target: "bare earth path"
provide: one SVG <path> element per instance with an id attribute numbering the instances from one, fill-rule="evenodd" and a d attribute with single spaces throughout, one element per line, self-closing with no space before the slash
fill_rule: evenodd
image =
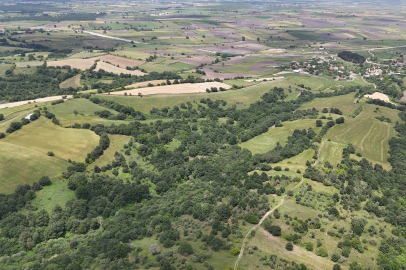
<path id="1" fill-rule="evenodd" d="M 15 107 L 27 104 L 30 102 L 32 103 L 37 102 L 41 102 L 52 101 L 60 99 L 62 99 L 62 96 L 50 96 L 52 97 L 40 98 L 32 100 L 27 100 L 23 101 L 0 104 L 0 109 L 7 108 Z M 72 95 L 68 96 L 66 97 L 68 98 L 72 98 Z"/>
<path id="2" fill-rule="evenodd" d="M 363 150 L 363 145 L 364 141 L 370 134 L 375 124 L 375 121 L 372 126 L 370 128 L 366 135 L 362 138 L 360 145 L 361 150 Z"/>
<path id="3" fill-rule="evenodd" d="M 242 242 L 241 250 L 234 267 L 234 270 L 237 270 L 238 265 L 243 255 L 246 241 L 252 231 L 256 230 L 270 214 L 271 214 L 284 203 L 284 201 L 287 195 L 285 194 L 279 203 L 273 208 L 267 212 L 255 226 L 250 229 L 244 238 Z M 293 188 L 291 190 L 298 188 L 303 182 L 304 180 L 302 174 L 302 178 L 300 183 L 298 184 Z"/>

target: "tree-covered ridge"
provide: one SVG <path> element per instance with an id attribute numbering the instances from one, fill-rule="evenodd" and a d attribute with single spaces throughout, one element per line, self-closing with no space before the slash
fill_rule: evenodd
<path id="1" fill-rule="evenodd" d="M 338 52 L 338 57 L 346 61 L 349 61 L 358 64 L 363 64 L 366 60 L 367 59 L 363 56 L 359 55 L 359 54 L 348 51 L 343 51 L 339 53 Z"/>
<path id="2" fill-rule="evenodd" d="M 234 240 L 243 237 L 239 220 L 255 223 L 270 209 L 268 194 L 295 196 L 297 204 L 305 204 L 304 196 L 311 193 L 311 186 L 301 188 L 298 195 L 284 188 L 291 182 L 300 182 L 300 177 L 292 178 L 285 176 L 269 176 L 263 172 L 272 169 L 267 163 L 276 162 L 296 155 L 309 148 L 317 150 L 317 143 L 327 130 L 342 121 L 328 121 L 318 135 L 313 129 L 294 130 L 285 146 L 278 145 L 267 154 L 255 155 L 237 145 L 250 130 L 252 138 L 264 132 L 271 126 L 281 127 L 287 121 L 306 118 L 318 119 L 318 110 L 300 110 L 300 105 L 317 97 L 339 95 L 361 89 L 349 88 L 341 92 L 313 94 L 305 91 L 296 101 L 284 101 L 283 89 L 274 88 L 247 109 L 237 110 L 221 101 L 202 99 L 198 106 L 179 105 L 173 108 L 153 109 L 158 113 L 164 113 L 173 120 L 164 122 L 159 120 L 148 124 L 135 121 L 128 124 L 106 126 L 82 124 L 82 128 L 88 128 L 99 135 L 114 134 L 128 135 L 132 137 L 123 154 L 116 152 L 113 161 L 101 167 L 95 166 L 92 174 L 87 172 L 86 163 L 74 162 L 62 176 L 68 181 L 68 187 L 75 192 L 75 199 L 68 201 L 65 207 L 55 206 L 51 214 L 44 211 L 36 211 L 29 203 L 36 196 L 35 192 L 45 186 L 46 181 L 18 187 L 14 194 L 0 196 L 1 261 L 1 267 L 13 266 L 19 268 L 29 265 L 34 269 L 84 269 L 96 266 L 111 269 L 130 269 L 156 267 L 163 269 L 178 269 L 186 266 L 176 261 L 176 253 L 190 256 L 195 263 L 204 263 L 206 269 L 214 269 L 206 260 L 215 252 L 226 251 L 232 254 L 240 247 Z M 374 166 L 366 160 L 357 161 L 350 158 L 350 154 L 356 153 L 350 144 L 343 152 L 343 159 L 336 172 L 327 162 L 322 172 L 308 163 L 306 176 L 325 185 L 337 187 L 337 194 L 327 197 L 331 204 L 326 214 L 333 219 L 338 219 L 340 214 L 333 204 L 341 204 L 347 211 L 358 211 L 363 209 L 378 216 L 385 216 L 386 222 L 397 225 L 399 229 L 380 244 L 380 255 L 378 263 L 388 269 L 396 269 L 403 254 L 401 247 L 404 242 L 403 234 L 405 229 L 402 201 L 404 193 L 403 165 L 390 161 L 394 169 L 390 172 L 385 172 L 379 164 Z M 365 252 L 360 237 L 367 232 L 372 234 L 376 228 L 366 227 L 363 219 L 352 219 L 351 231 L 335 233 L 336 237 L 342 238 L 339 243 L 340 253 L 330 257 L 338 261 L 346 258 L 352 252 Z M 313 219 L 291 219 L 289 223 L 296 233 L 291 235 L 289 249 L 295 249 L 294 245 L 308 245 L 300 239 L 311 229 L 321 229 L 320 216 Z M 405 124 L 397 124 L 399 137 L 390 143 L 393 160 L 403 160 L 406 131 Z M 160 245 L 172 251 L 160 252 L 159 247 L 151 245 L 149 251 L 136 248 L 137 240 L 153 236 Z M 265 222 L 264 228 L 275 236 L 282 235 L 280 227 Z M 127 158 L 132 153 L 140 156 L 151 165 L 145 167 Z M 129 175 L 128 180 L 102 175 L 108 171 L 117 176 L 119 170 Z M 100 99 L 95 101 L 123 112 L 124 107 Z M 318 256 L 330 256 L 323 247 L 317 247 L 315 251 Z M 170 151 L 166 146 L 176 139 L 179 144 Z M 197 250 L 191 247 L 193 241 L 205 249 Z M 279 219 L 281 215 L 276 212 L 273 217 Z M 219 117 L 229 119 L 220 123 Z M 16 253 L 20 256 L 6 257 Z M 378 190 L 383 195 L 376 195 Z M 24 208 L 28 211 L 17 211 Z"/>
<path id="3" fill-rule="evenodd" d="M 16 74 L 13 72 L 13 68 L 6 71 L 6 77 L 0 77 L 0 100 L 6 100 L 10 102 L 40 98 L 51 96 L 76 93 L 76 89 L 71 88 L 65 89 L 60 89 L 59 84 L 65 80 L 79 74 L 79 70 L 68 67 L 56 68 L 47 67 L 44 65 L 38 67 L 33 74 L 24 74 L 20 73 Z"/>

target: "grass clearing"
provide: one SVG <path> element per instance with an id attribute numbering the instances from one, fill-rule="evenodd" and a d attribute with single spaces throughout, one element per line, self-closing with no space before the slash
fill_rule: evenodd
<path id="1" fill-rule="evenodd" d="M 105 120 L 99 117 L 95 115 L 94 112 L 104 110 L 108 110 L 113 114 L 117 114 L 117 112 L 113 110 L 95 104 L 89 100 L 81 98 L 77 99 L 71 99 L 59 104 L 48 107 L 49 111 L 55 114 L 56 118 L 64 125 L 71 125 L 75 123 L 90 123 L 96 121 L 102 121 Z M 77 110 L 78 113 L 75 117 L 73 111 Z"/>
<path id="2" fill-rule="evenodd" d="M 129 142 L 131 138 L 130 136 L 120 135 L 110 135 L 112 134 L 108 135 L 108 136 L 110 140 L 110 144 L 109 148 L 106 149 L 101 157 L 87 167 L 90 169 L 92 169 L 97 165 L 101 167 L 114 159 L 114 154 L 116 151 L 119 152 L 119 150 L 123 148 L 123 145 Z"/>
<path id="3" fill-rule="evenodd" d="M 39 117 L 41 118 L 25 126 L 21 129 L 7 136 L 3 141 L 41 152 L 45 154 L 49 151 L 53 151 L 56 157 L 52 158 L 61 158 L 66 160 L 70 159 L 76 161 L 82 161 L 86 158 L 87 154 L 93 150 L 98 144 L 100 137 L 90 130 L 74 129 L 65 129 L 53 124 L 50 120 L 43 117 Z"/>
<path id="4" fill-rule="evenodd" d="M 31 184 L 38 181 L 42 176 L 47 175 L 51 177 L 56 176 L 67 168 L 69 164 L 68 162 L 56 157 L 50 157 L 43 153 L 32 149 L 6 142 L 3 139 L 0 143 L 0 189 L 0 193 L 8 194 L 14 192 L 14 189 L 20 184 Z"/>
<path id="5" fill-rule="evenodd" d="M 240 144 L 239 147 L 246 148 L 254 154 L 261 153 L 265 153 L 270 150 L 271 150 L 276 146 L 278 142 L 283 145 L 285 145 L 287 141 L 288 137 L 292 135 L 294 130 L 297 129 L 301 130 L 306 129 L 312 127 L 317 134 L 321 128 L 316 128 L 316 121 L 313 119 L 303 119 L 287 122 L 283 122 L 283 127 L 274 127 L 269 128 L 268 132 L 262 134 L 250 140 Z"/>
<path id="6" fill-rule="evenodd" d="M 50 213 L 51 213 L 53 208 L 57 204 L 62 207 L 64 207 L 67 201 L 71 199 L 75 199 L 75 195 L 74 191 L 70 190 L 67 186 L 68 180 L 63 181 L 57 178 L 52 181 L 52 185 L 45 187 L 37 193 L 36 198 L 32 201 L 31 205 L 38 207 L 38 211 L 43 209 Z"/>

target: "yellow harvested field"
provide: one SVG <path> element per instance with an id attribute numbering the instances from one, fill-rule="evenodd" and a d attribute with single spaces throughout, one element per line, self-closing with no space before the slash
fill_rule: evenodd
<path id="1" fill-rule="evenodd" d="M 91 60 L 98 60 L 111 63 L 113 65 L 124 68 L 128 66 L 133 67 L 138 66 L 144 63 L 145 62 L 141 60 L 137 60 L 129 58 L 112 55 L 105 55 L 103 56 L 99 56 L 88 59 Z"/>
<path id="2" fill-rule="evenodd" d="M 127 70 L 123 68 L 117 67 L 111 64 L 109 64 L 105 62 L 99 61 L 96 66 L 95 71 L 99 71 L 101 69 L 106 70 L 104 71 L 109 72 L 117 74 L 122 74 L 120 73 L 127 74 L 136 75 L 141 76 L 147 74 L 135 69 L 134 71 L 130 70 Z"/>
<path id="3" fill-rule="evenodd" d="M 217 88 L 222 87 L 226 89 L 230 89 L 231 87 L 225 83 L 215 82 L 205 82 L 203 83 L 197 83 L 193 84 L 189 83 L 172 85 L 160 86 L 129 90 L 123 91 L 111 92 L 110 95 L 125 95 L 125 93 L 133 95 L 137 95 L 140 93 L 143 95 L 169 94 L 178 94 L 197 93 L 201 93 L 206 92 L 206 88 L 217 87 Z"/>
<path id="4" fill-rule="evenodd" d="M 285 77 L 272 77 L 270 78 L 260 78 L 256 79 L 244 80 L 247 82 L 260 82 L 265 80 L 268 81 L 276 81 L 285 79 Z"/>
<path id="5" fill-rule="evenodd" d="M 47 62 L 47 66 L 55 67 L 58 66 L 70 66 L 71 68 L 75 68 L 83 70 L 88 69 L 94 64 L 94 60 L 88 59 L 69 59 L 65 60 L 51 61 Z"/>
<path id="6" fill-rule="evenodd" d="M 154 85 L 160 84 L 164 82 L 166 82 L 166 80 L 151 80 L 153 81 L 149 81 L 141 82 L 137 83 L 126 86 L 125 88 L 132 88 L 145 87 L 149 85 L 147 84 L 151 84 L 150 83 Z M 170 81 L 173 82 L 173 80 Z"/>

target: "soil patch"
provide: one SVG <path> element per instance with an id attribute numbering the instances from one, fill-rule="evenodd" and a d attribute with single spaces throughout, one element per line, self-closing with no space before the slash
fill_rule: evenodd
<path id="1" fill-rule="evenodd" d="M 151 87 L 139 89 L 127 90 L 123 91 L 111 92 L 110 95 L 125 95 L 126 92 L 128 96 L 129 95 L 136 96 L 140 93 L 143 95 L 171 94 L 177 94 L 200 93 L 205 93 L 207 88 L 216 87 L 222 87 L 226 89 L 230 89 L 231 87 L 225 83 L 217 82 L 207 82 L 203 83 L 197 83 L 193 84 L 189 83 L 182 84 L 170 85 Z"/>
<path id="2" fill-rule="evenodd" d="M 116 73 L 114 74 L 119 74 L 123 73 L 124 74 L 128 74 L 140 76 L 144 75 L 146 74 L 138 70 L 131 71 L 133 70 L 128 70 L 109 64 L 105 62 L 100 61 L 98 62 L 97 63 L 97 67 L 96 65 L 95 71 L 99 71 L 101 69 L 105 70 L 107 72 Z"/>
<path id="3" fill-rule="evenodd" d="M 371 99 L 377 99 L 381 100 L 385 102 L 395 104 L 391 102 L 388 96 L 384 94 L 379 92 L 376 92 L 371 95 L 367 95 L 363 96 Z"/>

